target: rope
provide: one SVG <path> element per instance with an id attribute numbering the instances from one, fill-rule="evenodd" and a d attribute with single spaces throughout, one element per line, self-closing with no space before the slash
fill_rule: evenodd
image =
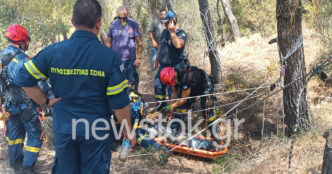
<path id="1" fill-rule="evenodd" d="M 270 94 L 266 97 L 265 97 L 262 99 L 254 103 L 243 109 L 239 111 L 239 113 L 245 111 L 261 102 L 266 100 L 271 97 L 287 88 L 291 85 L 299 80 L 301 80 L 303 78 L 308 77 L 310 73 L 306 74 L 308 75 L 302 76 L 294 80 L 286 85 L 282 87 L 278 90 Z M 227 117 L 230 118 L 234 115 L 229 116 L 231 117 Z"/>
<path id="2" fill-rule="evenodd" d="M 265 83 L 263 84 L 259 87 L 256 89 L 242 100 L 237 104 L 234 106 L 222 116 L 214 121 L 206 127 L 194 135 L 193 135 L 188 138 L 188 137 L 183 140 L 179 143 L 180 144 L 176 146 L 169 151 L 172 151 L 178 147 L 182 145 L 183 145 L 184 142 L 189 141 L 198 135 L 202 133 L 208 129 L 209 127 L 214 125 L 220 121 L 221 121 L 221 117 L 225 116 L 235 109 L 245 101 L 251 96 L 255 93 L 260 89 L 261 89 L 264 84 L 265 86 Z"/>
<path id="3" fill-rule="evenodd" d="M 202 97 L 206 97 L 210 96 L 221 95 L 233 93 L 236 93 L 249 91 L 257 89 L 258 88 L 249 88 L 245 89 L 238 90 L 223 92 L 210 94 L 206 94 L 197 96 L 188 97 L 184 98 L 180 98 L 174 99 L 166 100 L 150 102 L 146 102 L 147 105 L 156 104 L 158 102 L 160 103 L 167 102 L 179 101 L 185 99 L 190 99 Z M 267 85 L 263 85 L 265 86 L 259 87 L 261 89 L 268 88 L 271 86 Z"/>
<path id="4" fill-rule="evenodd" d="M 284 83 L 284 78 L 286 71 L 286 66 L 287 68 L 286 63 L 287 59 L 292 55 L 300 48 L 303 43 L 303 39 L 301 35 L 297 40 L 296 44 L 292 47 L 286 55 L 286 56 L 283 55 L 280 49 L 280 45 L 279 44 L 278 39 L 277 37 L 277 42 L 280 58 L 281 66 L 280 73 L 281 79 L 280 77 L 281 83 L 282 86 Z"/>
<path id="5" fill-rule="evenodd" d="M 209 108 L 198 110 L 193 111 L 190 113 L 196 113 L 200 112 L 214 109 L 223 108 L 223 107 L 233 105 L 238 103 L 242 100 L 238 100 L 240 101 L 237 101 L 230 103 L 225 104 L 216 106 Z M 252 99 L 257 98 L 259 97 L 267 94 L 267 92 L 263 92 L 263 93 L 256 95 L 252 97 L 250 97 L 245 101 Z M 190 112 L 181 112 L 183 113 L 173 112 L 176 114 L 187 114 Z"/>
<path id="6" fill-rule="evenodd" d="M 247 110 L 257 104 L 261 102 L 266 100 L 267 99 L 283 90 L 288 87 L 295 82 L 303 78 L 307 77 L 311 75 L 311 73 L 309 73 L 306 75 L 301 77 L 294 80 L 279 90 L 269 95 L 262 100 L 258 101 L 246 108 L 239 111 L 238 113 L 240 113 L 246 110 Z M 221 118 L 219 118 L 205 128 L 200 131 L 194 135 L 189 138 L 186 138 L 180 142 L 180 144 L 170 150 L 172 151 L 178 147 L 179 146 L 184 144 L 182 143 L 188 140 L 188 141 L 205 131 L 211 126 L 215 124 L 220 121 Z M 222 116 L 221 117 L 225 116 L 240 105 L 241 104 L 253 94 L 260 88 L 258 88 L 250 94 L 236 105 Z M 265 83 L 261 85 L 262 87 Z"/>
<path id="7" fill-rule="evenodd" d="M 300 117 L 300 105 L 299 107 L 301 100 L 301 96 L 305 88 L 306 87 L 303 87 L 300 92 L 298 96 L 297 103 L 297 108 L 296 121 L 295 126 L 293 132 L 294 130 L 293 136 L 292 134 L 292 139 L 290 149 L 289 156 L 288 173 L 291 174 L 291 163 L 293 155 L 293 148 L 295 143 L 297 130 L 298 130 Z"/>
<path id="8" fill-rule="evenodd" d="M 278 45 L 280 56 L 281 63 L 282 61 L 283 63 L 292 55 L 300 48 L 303 43 L 303 38 L 301 35 L 297 40 L 296 44 L 294 45 L 286 55 L 286 56 L 283 55 L 280 49 L 279 43 L 278 41 Z"/>

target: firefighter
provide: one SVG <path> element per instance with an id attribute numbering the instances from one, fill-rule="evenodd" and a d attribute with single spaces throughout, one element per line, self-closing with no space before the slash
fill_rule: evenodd
<path id="1" fill-rule="evenodd" d="M 196 100 L 195 98 L 190 99 L 186 99 L 187 97 L 191 97 L 195 96 L 213 94 L 213 85 L 210 78 L 205 72 L 205 71 L 194 66 L 192 66 L 182 70 L 182 67 L 167 67 L 162 70 L 160 74 L 161 82 L 166 85 L 172 87 L 172 99 L 183 98 L 172 103 L 162 108 L 162 113 L 168 113 L 174 110 L 177 114 L 176 113 L 175 117 L 183 120 L 185 115 L 187 111 Z M 201 111 L 203 116 L 206 121 L 207 125 L 211 124 L 215 119 L 214 109 L 213 111 L 212 107 L 214 107 L 214 96 L 205 96 L 201 98 L 201 108 L 205 111 Z M 171 125 L 174 130 L 178 131 L 180 127 L 180 123 L 175 122 Z M 211 125 L 210 128 L 211 133 L 213 133 Z M 213 137 L 216 137 L 215 134 L 212 134 Z M 213 132 L 217 133 L 216 131 Z"/>
<path id="2" fill-rule="evenodd" d="M 169 11 L 165 13 L 165 17 L 160 21 L 164 23 L 165 28 L 162 32 L 161 36 L 156 60 L 154 63 L 154 67 L 155 71 L 158 67 L 157 75 L 156 73 L 154 84 L 155 90 L 155 97 L 156 101 L 161 101 L 160 109 L 165 105 L 162 101 L 166 99 L 166 90 L 168 91 L 168 95 L 171 96 L 171 89 L 166 87 L 160 80 L 160 73 L 164 67 L 174 67 L 181 64 L 188 64 L 187 57 L 185 53 L 185 46 L 187 39 L 186 34 L 184 30 L 178 27 L 178 20 L 176 15 L 173 11 Z"/>
<path id="3" fill-rule="evenodd" d="M 41 127 L 36 110 L 36 103 L 32 101 L 24 91 L 24 90 L 13 83 L 14 79 L 16 79 L 18 73 L 23 64 L 29 61 L 29 56 L 25 52 L 29 47 L 30 38 L 26 29 L 20 25 L 11 25 L 5 33 L 5 37 L 7 38 L 9 43 L 7 48 L 3 52 L 3 59 L 11 60 L 7 66 L 6 61 L 2 62 L 2 66 L 6 68 L 8 77 L 7 83 L 2 87 L 4 90 L 3 100 L 3 105 L 6 111 L 10 113 L 10 117 L 8 121 L 6 121 L 6 138 L 8 142 L 8 152 L 10 164 L 14 171 L 18 173 L 21 169 L 25 173 L 34 173 L 33 167 L 36 161 L 42 145 L 41 134 Z M 27 134 L 27 142 L 24 155 L 23 154 L 23 145 L 26 134 Z"/>
<path id="4" fill-rule="evenodd" d="M 72 22 L 76 30 L 68 40 L 53 44 L 45 48 L 35 57 L 28 62 L 21 68 L 17 78 L 14 80 L 16 84 L 23 87 L 34 101 L 42 107 L 48 107 L 53 106 L 53 121 L 55 156 L 52 173 L 57 174 L 72 174 L 89 173 L 108 174 L 110 170 L 111 151 L 111 139 L 108 137 L 110 133 L 110 116 L 113 111 L 120 123 L 127 122 L 129 127 L 128 133 L 126 129 L 123 134 L 130 142 L 133 147 L 136 144 L 135 135 L 129 136 L 132 128 L 130 118 L 130 101 L 127 92 L 128 82 L 125 78 L 125 75 L 120 68 L 121 62 L 119 57 L 113 50 L 108 48 L 100 43 L 97 36 L 101 28 L 102 8 L 97 0 L 77 0 L 74 6 Z M 55 98 L 49 100 L 38 86 L 37 82 L 46 78 L 50 79 Z"/>

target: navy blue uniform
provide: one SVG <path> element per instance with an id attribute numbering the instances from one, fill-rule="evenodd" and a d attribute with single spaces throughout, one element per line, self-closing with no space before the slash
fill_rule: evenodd
<path id="1" fill-rule="evenodd" d="M 111 153 L 110 152 L 110 138 L 100 141 L 91 136 L 91 131 L 85 133 L 85 129 L 90 130 L 93 122 L 97 119 L 106 119 L 109 125 L 110 116 L 113 109 L 120 109 L 128 105 L 130 101 L 126 90 L 128 83 L 120 69 L 121 60 L 115 52 L 101 44 L 95 34 L 87 31 L 78 30 L 74 32 L 70 39 L 57 43 L 51 45 L 45 48 L 34 58 L 25 64 L 25 68 L 21 69 L 20 74 L 16 80 L 15 78 L 15 83 L 21 86 L 27 87 L 36 85 L 38 80 L 50 79 L 51 85 L 56 98 L 63 98 L 53 106 L 53 116 L 54 142 L 56 154 L 53 173 L 109 173 Z M 79 123 L 72 129 L 72 120 L 77 120 L 84 119 L 90 124 Z M 109 130 L 99 131 L 96 133 L 100 137 L 109 133 Z M 72 132 L 77 134 L 76 141 L 72 136 Z M 84 135 L 90 135 L 88 140 Z M 102 126 L 106 126 L 97 124 L 97 127 Z"/>
<path id="2" fill-rule="evenodd" d="M 138 144 L 146 149 L 150 148 L 154 148 L 156 150 L 160 148 L 160 145 L 153 139 L 149 137 L 147 130 L 142 128 L 138 125 L 136 126 L 135 124 L 135 128 L 136 138 Z M 131 116 L 131 122 L 134 123 L 135 123 L 135 121 L 141 122 L 142 116 L 140 112 L 141 107 L 143 107 L 143 103 L 141 102 L 135 101 L 135 99 L 133 99 L 133 95 L 135 97 L 140 97 L 137 95 L 132 93 L 130 96 L 132 100 L 132 103 L 130 104 L 131 108 L 130 112 Z"/>
<path id="3" fill-rule="evenodd" d="M 36 161 L 42 145 L 42 140 L 40 139 L 41 133 L 41 127 L 40 122 L 37 116 L 36 109 L 36 104 L 25 94 L 24 90 L 13 84 L 10 84 L 9 89 L 5 90 L 5 105 L 7 110 L 11 115 L 10 119 L 6 123 L 6 132 L 8 144 L 8 150 L 9 160 L 11 164 L 15 166 L 22 162 L 21 160 L 23 159 L 23 167 L 33 167 Z M 4 52 L 5 55 L 17 52 L 16 56 L 12 60 L 9 64 L 7 71 L 8 77 L 11 82 L 16 78 L 21 67 L 23 67 L 25 62 L 29 61 L 29 57 L 19 48 L 12 46 L 8 46 Z M 28 138 L 27 143 L 25 148 L 26 150 L 23 158 L 23 145 L 26 134 Z"/>
<path id="4" fill-rule="evenodd" d="M 160 41 L 160 49 L 158 59 L 158 61 L 160 64 L 158 71 L 155 77 L 155 96 L 156 100 L 164 100 L 166 97 L 166 85 L 162 84 L 161 80 L 160 79 L 160 73 L 163 68 L 168 67 L 173 67 L 181 63 L 183 63 L 185 56 L 186 58 L 185 51 L 185 44 L 182 48 L 178 49 L 174 46 L 171 39 L 170 32 L 166 29 L 164 29 L 161 36 Z M 175 32 L 178 37 L 186 42 L 187 38 L 186 37 L 186 33 L 181 29 L 177 29 Z M 169 87 L 168 91 L 170 97 L 171 90 Z"/>

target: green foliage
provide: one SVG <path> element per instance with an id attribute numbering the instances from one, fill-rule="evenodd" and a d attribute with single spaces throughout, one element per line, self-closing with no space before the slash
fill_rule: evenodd
<path id="1" fill-rule="evenodd" d="M 190 46 L 188 45 L 195 47 L 201 47 L 206 45 L 205 41 L 206 41 L 204 34 L 203 25 L 201 21 L 199 9 L 198 0 L 191 0 L 187 1 L 177 1 L 177 2 L 174 7 L 174 11 L 175 11 L 178 17 L 179 22 L 179 26 L 185 30 L 187 34 L 187 45 Z M 210 1 L 210 8 L 213 4 Z"/>
<path id="2" fill-rule="evenodd" d="M 315 26 L 317 31 L 321 34 L 321 38 L 325 48 L 326 48 L 326 52 L 332 53 L 332 4 L 331 0 L 322 0 L 319 5 L 317 2 L 316 8 L 318 9 L 316 14 L 315 12 L 314 17 L 315 15 L 314 26 Z"/>
<path id="3" fill-rule="evenodd" d="M 7 42 L 7 39 L 4 37 L 3 36 L 6 30 L 10 24 L 10 20 L 11 21 L 16 18 L 15 13 L 16 15 L 16 10 L 10 6 L 9 5 L 5 0 L 0 0 L 0 5 L 1 3 L 0 10 L 0 22 L 1 20 L 0 27 L 0 36 L 1 34 L 0 41 L 0 47 L 2 50 L 5 46 Z"/>
<path id="4" fill-rule="evenodd" d="M 242 34 L 244 35 L 248 35 L 252 33 L 260 33 L 264 36 L 268 36 L 273 33 L 276 32 L 276 26 L 277 24 L 275 14 L 276 16 L 276 0 L 234 0 L 232 5 L 234 15 L 236 16 Z"/>
<path id="5" fill-rule="evenodd" d="M 37 51 L 36 48 L 46 46 L 57 41 L 62 40 L 66 36 L 69 31 L 71 25 L 70 20 L 74 1 L 66 0 L 48 1 L 32 0 L 28 1 L 16 0 L 0 0 L 1 2 L 0 18 L 2 22 L 0 26 L 1 30 L 1 33 L 8 28 L 9 25 L 14 24 L 18 24 L 22 25 L 26 27 L 32 39 L 32 45 L 31 49 L 34 53 Z M 2 47 L 6 44 L 6 40 L 2 33 L 0 46 Z"/>

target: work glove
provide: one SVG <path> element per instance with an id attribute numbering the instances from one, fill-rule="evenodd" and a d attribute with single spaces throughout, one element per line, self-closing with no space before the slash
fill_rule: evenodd
<path id="1" fill-rule="evenodd" d="M 161 109 L 161 113 L 166 115 L 167 114 L 171 112 L 172 112 L 173 109 L 172 109 L 170 105 L 168 105 L 166 106 Z"/>

